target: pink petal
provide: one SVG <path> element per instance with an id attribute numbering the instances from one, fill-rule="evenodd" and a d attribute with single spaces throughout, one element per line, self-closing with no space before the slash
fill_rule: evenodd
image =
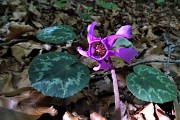
<path id="1" fill-rule="evenodd" d="M 115 51 L 115 56 L 116 56 L 124 60 L 125 62 L 130 63 L 133 58 L 138 55 L 138 53 L 135 49 L 131 48 L 121 48 Z"/>
<path id="2" fill-rule="evenodd" d="M 89 57 L 89 52 L 87 51 L 82 50 L 82 48 L 81 47 L 77 47 L 77 50 L 82 56 Z"/>
<path id="3" fill-rule="evenodd" d="M 99 71 L 97 70 L 104 69 L 102 70 L 106 71 L 110 69 L 110 65 L 103 60 L 99 61 L 97 61 L 99 65 L 98 66 L 93 68 L 94 71 Z"/>
<path id="4" fill-rule="evenodd" d="M 117 31 L 115 35 L 119 35 L 123 37 L 130 38 L 131 38 L 131 26 L 130 25 L 127 25 L 123 26 Z"/>
<path id="5" fill-rule="evenodd" d="M 94 28 L 97 23 L 98 22 L 94 22 L 88 26 L 87 31 L 88 32 L 87 37 L 88 43 L 91 43 L 95 40 L 100 40 L 100 38 L 96 38 L 94 35 Z"/>

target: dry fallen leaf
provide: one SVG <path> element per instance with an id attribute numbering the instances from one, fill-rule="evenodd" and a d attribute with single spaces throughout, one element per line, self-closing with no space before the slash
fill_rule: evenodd
<path id="1" fill-rule="evenodd" d="M 25 68 L 21 73 L 17 72 L 13 72 L 13 86 L 18 89 L 25 87 L 29 87 L 31 85 L 30 82 L 28 75 L 28 68 Z"/>
<path id="2" fill-rule="evenodd" d="M 36 21 L 32 21 L 33 24 L 38 28 L 43 28 L 43 26 L 40 22 Z"/>
<path id="3" fill-rule="evenodd" d="M 124 66 L 125 64 L 125 62 L 121 59 L 117 57 L 111 57 L 112 60 L 115 68 L 120 68 Z"/>
<path id="4" fill-rule="evenodd" d="M 123 89 L 125 86 L 126 88 L 126 80 L 123 76 L 122 74 L 118 73 L 116 73 L 116 75 L 118 82 L 118 86 Z"/>
<path id="5" fill-rule="evenodd" d="M 85 117 L 81 116 L 74 112 L 72 113 L 68 112 L 64 112 L 66 113 L 63 115 L 63 120 L 89 120 Z"/>
<path id="6" fill-rule="evenodd" d="M 19 38 L 20 37 L 24 34 L 30 32 L 35 32 L 35 29 L 29 25 L 23 25 L 15 23 L 10 23 L 9 25 L 9 29 L 8 27 L 9 31 L 6 37 L 7 37 L 8 40 L 15 39 Z"/>
<path id="7" fill-rule="evenodd" d="M 155 55 L 151 55 L 145 56 L 145 58 L 141 61 L 145 61 L 158 60 L 165 60 L 168 58 L 163 55 L 159 55 L 153 54 Z M 155 68 L 162 68 L 163 67 L 163 63 L 157 63 L 151 62 L 153 63 L 148 63 L 148 64 L 153 66 Z"/>
<path id="8" fill-rule="evenodd" d="M 142 120 L 140 119 L 144 120 L 145 117 L 145 120 L 156 120 L 155 116 L 154 115 L 154 109 L 156 110 L 155 113 L 156 112 L 158 119 L 159 120 L 170 120 L 169 116 L 168 118 L 167 116 L 161 108 L 156 104 L 155 103 L 155 109 L 153 104 L 153 103 L 148 104 L 147 106 L 144 106 L 146 107 L 137 114 L 133 116 L 135 117 L 135 118 L 139 120 L 139 119 Z M 143 117 L 142 115 L 143 113 Z"/>
<path id="9" fill-rule="evenodd" d="M 98 64 L 95 60 L 94 60 L 88 57 L 86 57 L 82 56 L 80 59 L 82 63 L 83 63 L 90 68 L 92 68 L 99 65 Z"/>
<path id="10" fill-rule="evenodd" d="M 16 59 L 18 62 L 23 63 L 24 62 L 23 58 L 24 60 L 25 55 L 22 47 L 15 45 L 11 47 L 12 54 Z"/>
<path id="11" fill-rule="evenodd" d="M 144 61 L 159 60 L 159 61 L 163 60 L 167 60 L 167 57 L 163 55 L 158 55 L 154 54 L 152 55 L 147 56 L 142 60 Z M 158 62 L 149 62 L 151 63 L 146 63 L 154 67 L 155 68 L 159 69 L 164 68 L 166 63 Z M 170 63 L 169 66 L 169 70 L 172 71 L 173 71 L 177 73 L 177 75 L 180 75 L 180 70 L 178 66 L 179 65 L 173 64 L 175 63 Z"/>
<path id="12" fill-rule="evenodd" d="M 79 116 L 74 116 L 73 114 L 69 112 L 65 112 L 65 114 L 63 116 L 63 120 L 79 120 L 78 117 Z"/>
<path id="13" fill-rule="evenodd" d="M 31 115 L 27 114 L 12 110 L 6 108 L 0 107 L 0 116 L 1 118 L 0 119 L 3 120 L 37 120 L 40 116 L 35 115 Z"/>
<path id="14" fill-rule="evenodd" d="M 8 1 L 11 6 L 17 6 L 22 3 L 22 0 L 10 0 Z"/>
<path id="15" fill-rule="evenodd" d="M 32 1 L 29 5 L 28 11 L 31 12 L 37 16 L 40 16 L 41 14 L 33 4 L 33 3 Z"/>
<path id="16" fill-rule="evenodd" d="M 101 16 L 91 16 L 91 18 L 95 21 L 100 22 L 102 18 Z"/>
<path id="17" fill-rule="evenodd" d="M 12 81 L 11 83 L 12 79 L 12 75 L 9 71 L 9 73 L 4 73 L 0 75 L 0 84 L 1 88 L 0 86 L 0 92 L 7 92 L 15 90 L 14 89 L 12 85 Z"/>
<path id="18" fill-rule="evenodd" d="M 21 20 L 26 16 L 27 12 L 15 11 L 13 13 L 13 18 L 12 16 L 11 20 Z"/>
<path id="19" fill-rule="evenodd" d="M 154 54 L 157 55 L 161 55 L 163 52 L 164 43 L 161 41 L 160 41 L 155 44 L 157 45 L 153 45 L 150 49 L 147 50 L 145 55 L 150 55 Z"/>
<path id="20" fill-rule="evenodd" d="M 95 112 L 94 112 L 90 114 L 90 120 L 108 120 L 105 118 L 101 115 Z"/>
<path id="21" fill-rule="evenodd" d="M 45 49 L 44 45 L 42 45 L 38 43 L 26 42 L 22 42 L 24 43 L 19 43 L 13 46 L 11 46 L 12 55 L 15 57 L 18 62 L 23 63 L 25 58 L 33 51 L 31 50 L 37 49 L 41 50 Z"/>
<path id="22" fill-rule="evenodd" d="M 2 56 L 6 54 L 8 50 L 8 48 L 2 48 L 4 49 L 0 49 L 0 56 Z"/>
<path id="23" fill-rule="evenodd" d="M 180 41 L 179 37 L 171 30 L 176 30 L 177 34 L 179 33 L 180 23 L 179 25 L 178 16 L 179 8 L 172 6 L 173 2 L 166 1 L 163 5 L 155 5 L 155 3 L 151 1 L 150 2 L 136 3 L 140 0 L 119 1 L 115 0 L 114 3 L 118 5 L 118 9 L 114 11 L 111 11 L 97 6 L 93 0 L 81 1 L 68 1 L 66 6 L 60 9 L 56 8 L 55 3 L 52 4 L 52 0 L 39 0 L 35 1 L 19 0 L 3 0 L 9 2 L 8 7 L 4 13 L 0 10 L 0 24 L 9 24 L 9 20 L 18 22 L 18 24 L 12 23 L 12 29 L 10 26 L 9 32 L 7 36 L 7 40 L 29 37 L 25 35 L 33 35 L 35 38 L 35 30 L 27 25 L 31 25 L 37 28 L 43 28 L 55 25 L 66 24 L 73 25 L 77 34 L 77 39 L 78 41 L 77 46 L 81 46 L 85 50 L 89 47 L 86 39 L 87 31 L 87 27 L 90 22 L 79 17 L 81 13 L 91 13 L 91 19 L 98 22 L 94 32 L 97 37 L 99 36 L 104 37 L 107 35 L 111 35 L 115 33 L 116 29 L 123 25 L 128 24 L 132 25 L 132 41 L 137 50 L 142 52 L 141 56 L 136 60 L 140 61 L 141 58 L 145 60 L 153 60 L 155 59 L 162 60 L 166 59 L 162 52 L 163 43 L 159 39 L 161 32 L 169 32 L 173 43 L 174 44 Z M 27 72 L 30 61 L 38 52 L 34 54 L 34 50 L 39 49 L 45 53 L 44 49 L 54 51 L 68 52 L 77 55 L 74 50 L 76 49 L 62 45 L 56 45 L 52 44 L 52 48 L 41 43 L 37 42 L 34 41 L 22 42 L 8 48 L 2 48 L 0 51 L 1 55 L 0 64 L 0 71 L 2 74 L 3 80 L 7 80 L 1 85 L 4 92 L 12 86 L 18 88 L 26 87 L 30 85 Z M 65 103 L 65 105 L 72 103 L 75 104 L 74 110 L 80 114 L 82 114 L 86 111 L 91 110 L 102 112 L 104 115 L 108 115 L 110 120 L 114 119 L 114 96 L 109 97 L 103 92 L 113 93 L 112 82 L 103 77 L 110 73 L 101 71 L 93 72 L 92 68 L 97 66 L 97 62 L 89 58 L 86 59 L 81 57 L 83 62 L 91 69 L 91 78 L 102 79 L 95 83 L 92 79 L 91 83 L 97 88 L 91 88 L 88 86 L 87 92 L 80 92 L 75 96 L 69 98 Z M 32 99 L 24 95 L 17 97 L 11 97 L 4 99 L 4 103 L 12 102 L 12 108 L 17 105 L 17 110 L 20 109 L 20 112 L 6 109 L 7 110 L 0 109 L 0 120 L 16 119 L 19 120 L 23 119 L 28 120 L 37 120 L 37 116 L 29 115 L 21 112 L 31 113 L 35 110 L 39 110 L 38 114 L 46 112 L 54 114 L 52 107 L 49 107 L 37 109 L 33 109 L 29 106 L 33 105 L 31 99 L 34 103 L 38 95 L 34 94 L 34 98 Z M 0 42 L 9 42 L 2 40 L 6 40 L 7 29 L 4 27 L 0 29 Z M 122 76 L 117 74 L 117 79 L 122 80 L 120 84 L 122 85 L 124 94 L 126 90 L 125 86 L 126 86 L 124 78 Z M 138 106 L 134 111 L 145 105 L 142 104 L 140 106 L 134 97 L 131 101 L 134 106 Z M 119 60 L 115 60 L 114 64 L 117 69 L 125 65 L 123 62 L 119 62 Z M 124 116 L 121 120 L 127 120 L 128 111 L 125 106 L 122 110 Z M 174 60 L 179 59 L 179 51 L 174 51 L 171 55 Z M 148 63 L 157 68 L 163 68 L 165 64 L 159 63 Z M 170 70 L 175 70 L 179 75 L 180 73 L 178 66 L 170 64 Z M 72 113 L 68 113 L 69 117 L 66 119 L 77 119 L 77 116 Z M 104 116 L 98 117 L 97 116 L 101 115 L 97 113 L 95 120 L 99 118 L 103 120 Z M 152 31 L 158 27 L 163 31 Z M 21 62 L 25 60 L 25 64 L 20 66 L 19 62 Z M 12 51 L 11 57 L 9 57 L 9 52 L 10 48 Z M 141 113 L 139 119 L 144 120 L 143 116 Z M 93 92 L 93 95 L 88 95 L 89 91 Z M 44 102 L 48 101 L 50 99 L 45 99 Z M 21 96 L 23 100 L 20 102 Z M 97 95 L 94 95 L 95 91 Z M 53 103 L 57 105 L 57 102 Z M 31 111 L 27 111 L 28 108 Z M 18 102 L 18 105 L 15 103 Z"/>
<path id="24" fill-rule="evenodd" d="M 0 107 L 6 108 L 12 110 L 26 114 L 39 116 L 45 113 L 49 113 L 51 116 L 55 116 L 57 114 L 57 110 L 52 107 L 54 106 L 48 107 L 47 108 L 47 104 L 51 104 L 49 102 L 50 98 L 49 98 L 45 96 L 39 92 L 30 88 L 23 88 L 16 91 L 13 91 L 8 93 L 4 93 L 4 95 L 13 96 L 15 97 L 8 97 L 0 96 Z M 46 101 L 43 101 L 45 98 L 46 97 Z"/>

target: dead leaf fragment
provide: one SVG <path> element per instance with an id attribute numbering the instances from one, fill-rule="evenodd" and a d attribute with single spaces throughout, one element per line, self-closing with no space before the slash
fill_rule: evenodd
<path id="1" fill-rule="evenodd" d="M 124 88 L 126 85 L 126 80 L 123 76 L 122 74 L 118 73 L 116 75 L 118 81 L 118 85 L 120 88 Z"/>
<path id="2" fill-rule="evenodd" d="M 69 112 L 65 112 L 65 114 L 63 116 L 63 120 L 89 120 L 87 118 L 79 115 L 75 112 L 71 113 Z"/>
<path id="3" fill-rule="evenodd" d="M 33 13 L 37 16 L 40 16 L 41 14 L 37 9 L 31 2 L 29 5 L 29 6 L 28 10 Z"/>
<path id="4" fill-rule="evenodd" d="M 17 11 L 13 12 L 13 18 L 12 16 L 11 20 L 21 20 L 26 16 L 27 12 L 26 12 Z"/>
<path id="5" fill-rule="evenodd" d="M 79 117 L 75 116 L 69 112 L 65 112 L 65 114 L 63 116 L 63 120 L 78 120 L 78 118 Z"/>
<path id="6" fill-rule="evenodd" d="M 167 116 L 164 112 L 156 103 L 155 108 L 156 111 L 154 111 L 154 107 L 153 103 L 151 103 L 149 104 L 142 110 L 140 112 L 134 116 L 135 118 L 139 120 L 139 119 L 142 120 L 140 119 L 144 120 L 144 118 L 143 117 L 144 116 L 146 120 L 156 120 L 155 115 L 154 117 L 154 112 L 156 112 L 157 116 L 159 119 L 160 120 L 170 120 L 168 116 L 167 118 Z M 142 115 L 143 113 L 143 116 Z"/>
<path id="7" fill-rule="evenodd" d="M 30 32 L 35 32 L 35 29 L 29 25 L 22 25 L 15 23 L 10 23 L 9 25 L 9 29 L 8 27 L 9 31 L 7 35 L 7 39 L 9 39 L 7 40 L 16 39 L 20 37 L 24 34 Z"/>
<path id="8" fill-rule="evenodd" d="M 83 63 L 90 68 L 92 68 L 98 65 L 96 61 L 88 57 L 83 57 L 82 55 L 81 59 L 82 63 Z"/>
<path id="9" fill-rule="evenodd" d="M 108 120 L 105 118 L 101 115 L 95 112 L 94 112 L 90 114 L 90 120 Z"/>
<path id="10" fill-rule="evenodd" d="M 150 49 L 147 50 L 146 55 L 150 55 L 154 54 L 159 55 L 163 53 L 162 49 L 163 50 L 164 43 L 160 41 L 157 43 L 155 44 L 157 45 L 153 45 Z"/>
<path id="11" fill-rule="evenodd" d="M 125 64 L 123 60 L 117 57 L 113 57 L 115 56 L 111 57 L 112 60 L 115 68 L 120 68 L 124 66 Z"/>
<path id="12" fill-rule="evenodd" d="M 1 74 L 0 77 L 0 84 L 1 88 L 0 86 L 0 92 L 7 92 L 15 90 L 14 89 L 12 85 L 12 81 L 11 83 L 12 78 L 12 74 L 10 73 L 3 73 L 5 74 Z"/>
<path id="13" fill-rule="evenodd" d="M 14 87 L 18 89 L 25 87 L 29 87 L 31 85 L 28 75 L 28 68 L 25 68 L 21 73 L 17 72 L 13 72 L 13 82 L 12 82 Z"/>
<path id="14" fill-rule="evenodd" d="M 19 112 L 12 110 L 2 107 L 0 107 L 0 112 L 1 120 L 36 120 L 41 116 L 30 115 Z"/>
<path id="15" fill-rule="evenodd" d="M 153 60 L 151 61 L 156 60 L 158 61 L 159 59 L 159 61 L 163 60 L 167 60 L 167 57 L 163 55 L 159 55 L 153 54 L 155 55 L 150 55 L 145 57 L 143 60 L 144 61 L 150 61 Z M 148 64 L 155 68 L 160 69 L 164 68 L 162 69 L 164 69 L 166 63 L 158 62 L 149 62 L 151 63 L 146 63 Z M 180 70 L 178 66 L 179 65 L 173 64 L 175 63 L 170 63 L 169 66 L 169 70 L 172 71 L 176 72 L 179 76 L 180 74 Z"/>
<path id="16" fill-rule="evenodd" d="M 15 6 L 16 6 L 22 3 L 22 1 L 20 0 L 10 0 L 8 1 L 10 5 Z"/>
<path id="17" fill-rule="evenodd" d="M 149 40 L 152 41 L 158 39 L 159 37 L 153 33 L 152 28 L 151 26 L 148 30 L 146 37 L 148 40 L 149 42 Z"/>
<path id="18" fill-rule="evenodd" d="M 52 106 L 50 107 L 46 107 L 47 105 L 45 104 L 51 104 L 48 102 L 50 102 L 52 98 L 51 97 L 47 97 L 39 92 L 29 87 L 25 88 L 22 88 L 16 91 L 9 92 L 8 94 L 14 95 L 14 97 L 8 97 L 0 96 L 0 107 L 2 107 L 16 111 L 26 114 L 39 116 L 45 113 L 49 113 L 51 116 L 55 116 L 57 114 L 57 110 Z M 46 101 L 42 101 L 45 99 L 46 97 Z"/>
<path id="19" fill-rule="evenodd" d="M 22 47 L 15 45 L 11 47 L 12 53 L 12 54 L 16 59 L 18 62 L 23 63 L 24 60 L 23 59 L 25 56 L 24 52 Z"/>

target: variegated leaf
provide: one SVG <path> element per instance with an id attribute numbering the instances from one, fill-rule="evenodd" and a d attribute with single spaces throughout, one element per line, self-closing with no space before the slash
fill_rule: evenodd
<path id="1" fill-rule="evenodd" d="M 159 70 L 156 69 L 152 67 L 144 65 L 139 65 L 134 67 L 134 73 L 130 73 L 127 77 L 127 79 L 126 81 L 128 89 L 132 92 L 133 95 L 142 100 L 157 103 L 162 103 L 174 100 L 177 96 L 177 89 L 175 84 Z"/>
<path id="2" fill-rule="evenodd" d="M 77 58 L 69 54 L 60 52 L 49 52 L 51 53 L 46 53 L 41 55 L 34 58 L 29 68 L 29 78 L 33 87 L 48 96 L 52 96 L 64 98 L 71 96 L 75 94 L 85 87 L 88 83 L 90 78 L 90 73 L 88 69 L 85 65 L 80 62 L 79 62 Z"/>
<path id="3" fill-rule="evenodd" d="M 44 42 L 50 43 L 54 43 L 56 44 L 64 42 L 71 40 L 73 40 L 76 36 L 76 34 L 74 32 L 72 27 L 68 25 L 60 25 L 58 26 L 54 26 L 43 29 L 38 32 L 37 31 L 36 37 L 40 40 Z"/>

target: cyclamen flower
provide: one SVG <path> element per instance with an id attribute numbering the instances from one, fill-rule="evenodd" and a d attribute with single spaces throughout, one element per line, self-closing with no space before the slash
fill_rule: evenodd
<path id="1" fill-rule="evenodd" d="M 89 45 L 88 51 L 83 51 L 81 47 L 77 47 L 78 52 L 82 55 L 88 57 L 89 57 L 97 61 L 99 65 L 98 66 L 93 68 L 93 70 L 98 71 L 96 70 L 102 69 L 106 71 L 110 69 L 110 65 L 109 64 L 105 62 L 105 58 L 106 59 L 111 56 L 116 56 L 124 60 L 125 62 L 130 63 L 133 58 L 138 55 L 138 53 L 135 49 L 131 48 L 120 48 L 116 50 L 112 50 L 112 47 L 116 38 L 123 37 L 127 38 L 131 38 L 131 26 L 129 25 L 122 26 L 116 33 L 115 35 L 108 36 L 104 38 L 98 38 L 94 36 L 94 28 L 97 23 L 95 22 L 93 22 L 93 23 L 89 25 L 87 29 L 88 33 L 87 38 Z"/>

